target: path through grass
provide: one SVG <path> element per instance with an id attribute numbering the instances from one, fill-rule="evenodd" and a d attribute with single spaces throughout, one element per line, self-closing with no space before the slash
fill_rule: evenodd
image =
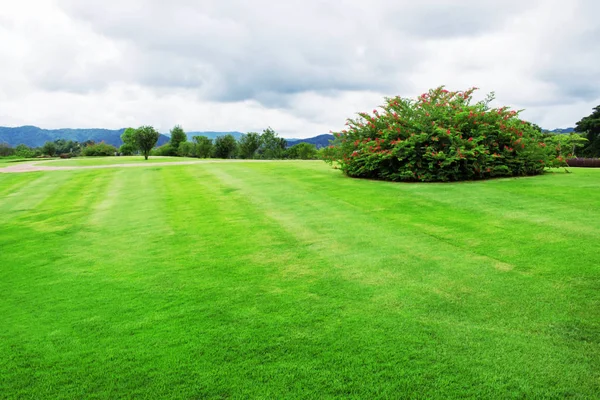
<path id="1" fill-rule="evenodd" d="M 122 398 L 222 398 L 226 397 L 303 398 L 351 397 L 494 398 L 521 397 L 595 397 L 600 385 L 600 170 L 584 170 L 529 178 L 455 184 L 400 184 L 348 179 L 320 162 L 248 163 L 237 162 L 148 168 L 59 171 L 0 175 L 0 392 L 6 398 Z"/>

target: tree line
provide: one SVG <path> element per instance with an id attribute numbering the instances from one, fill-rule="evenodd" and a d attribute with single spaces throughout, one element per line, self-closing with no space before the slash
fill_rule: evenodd
<path id="1" fill-rule="evenodd" d="M 21 158 L 30 158 L 44 156 L 58 156 L 65 157 L 88 156 L 143 155 L 146 159 L 151 155 L 160 156 L 235 159 L 318 159 L 318 152 L 316 146 L 309 143 L 299 143 L 287 148 L 287 141 L 270 128 L 265 129 L 262 133 L 252 132 L 244 134 L 237 140 L 232 134 L 220 136 L 213 140 L 205 136 L 193 136 L 190 142 L 182 127 L 177 124 L 170 132 L 170 141 L 162 146 L 155 147 L 159 137 L 159 132 L 151 126 L 142 126 L 138 128 L 127 128 L 120 137 L 123 143 L 119 148 L 103 142 L 97 143 L 92 141 L 80 142 L 62 139 L 46 142 L 43 146 L 36 148 L 30 148 L 22 143 L 14 148 L 4 144 L 0 144 L 0 156 L 15 156 Z"/>
<path id="2" fill-rule="evenodd" d="M 229 134 L 217 137 L 213 140 L 205 136 L 193 136 L 191 141 L 187 141 L 187 136 L 181 126 L 175 126 L 170 132 L 171 140 L 164 145 L 153 149 L 150 154 L 160 156 L 172 156 L 206 158 L 239 159 L 318 159 L 318 152 L 316 146 L 308 143 L 300 143 L 287 148 L 287 141 L 270 128 L 265 129 L 262 133 L 252 132 L 244 134 L 237 140 L 233 135 Z M 131 154 L 135 149 L 135 141 L 128 139 L 127 130 L 122 137 L 124 144 L 120 149 L 124 154 Z"/>

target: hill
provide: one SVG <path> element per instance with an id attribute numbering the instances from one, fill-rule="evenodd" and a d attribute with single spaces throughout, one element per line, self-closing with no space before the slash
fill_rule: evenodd
<path id="1" fill-rule="evenodd" d="M 319 135 L 311 138 L 301 139 L 295 139 L 287 140 L 288 147 L 298 144 L 303 142 L 313 144 L 318 148 L 325 147 L 329 145 L 329 141 L 334 139 L 334 136 L 330 134 Z"/>
<path id="2" fill-rule="evenodd" d="M 44 129 L 34 126 L 22 126 L 20 127 L 0 127 L 0 143 L 6 143 L 13 147 L 19 144 L 24 144 L 30 147 L 37 147 L 41 146 L 46 142 L 61 139 L 83 142 L 89 140 L 96 142 L 103 142 L 116 146 L 120 146 L 122 142 L 120 137 L 125 128 L 116 130 L 102 129 Z M 161 134 L 157 145 L 161 145 L 169 141 L 169 137 Z"/>
<path id="3" fill-rule="evenodd" d="M 573 127 L 569 127 L 567 128 L 559 128 L 551 130 L 543 130 L 546 132 L 559 134 L 563 134 L 575 132 Z"/>

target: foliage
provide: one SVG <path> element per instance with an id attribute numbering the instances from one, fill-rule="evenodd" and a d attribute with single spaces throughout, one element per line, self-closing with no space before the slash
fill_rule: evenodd
<path id="1" fill-rule="evenodd" d="M 41 152 L 42 150 L 42 154 L 52 157 L 57 153 L 57 147 L 55 143 L 53 142 L 46 142 L 42 147 Z"/>
<path id="2" fill-rule="evenodd" d="M 178 154 L 179 145 L 187 141 L 187 136 L 185 132 L 181 126 L 177 125 L 170 131 L 170 142 L 169 142 L 174 151 L 174 155 Z"/>
<path id="3" fill-rule="evenodd" d="M 285 158 L 292 159 L 302 159 L 306 160 L 311 159 L 317 159 L 317 149 L 315 145 L 309 143 L 301 142 L 297 144 L 290 147 L 285 150 Z"/>
<path id="4" fill-rule="evenodd" d="M 84 156 L 114 156 L 118 149 L 114 146 L 103 142 L 95 144 L 84 147 L 81 153 Z"/>
<path id="5" fill-rule="evenodd" d="M 196 156 L 200 158 L 210 158 L 213 153 L 213 140 L 205 136 L 194 136 L 193 139 L 196 145 Z"/>
<path id="6" fill-rule="evenodd" d="M 16 150 L 6 143 L 0 143 L 0 157 L 9 157 L 14 155 Z"/>
<path id="7" fill-rule="evenodd" d="M 572 133 L 567 134 L 547 134 L 543 135 L 543 141 L 549 146 L 549 150 L 551 153 L 553 148 L 555 150 L 554 156 L 557 158 L 566 159 L 577 156 L 576 155 L 577 150 L 585 146 L 585 145 L 588 140 L 580 134 Z"/>
<path id="8" fill-rule="evenodd" d="M 20 144 L 15 147 L 15 155 L 21 158 L 27 158 L 34 157 L 35 155 L 35 151 L 24 144 Z"/>
<path id="9" fill-rule="evenodd" d="M 181 157 L 195 157 L 196 155 L 196 147 L 195 143 L 185 141 L 180 143 L 178 148 L 177 155 Z"/>
<path id="10" fill-rule="evenodd" d="M 158 132 L 151 126 L 142 126 L 135 130 L 135 136 L 138 147 L 146 160 L 147 160 L 151 150 L 156 144 L 160 136 Z"/>
<path id="11" fill-rule="evenodd" d="M 121 155 L 128 156 L 135 154 L 135 153 L 137 150 L 137 144 L 135 147 L 128 143 L 125 143 L 119 147 L 119 152 Z"/>
<path id="12" fill-rule="evenodd" d="M 237 150 L 237 143 L 235 139 L 232 135 L 228 134 L 229 135 L 220 136 L 215 139 L 214 148 L 214 157 L 218 158 L 222 158 L 226 159 L 235 158 Z"/>
<path id="13" fill-rule="evenodd" d="M 592 114 L 583 118 L 578 122 L 576 124 L 575 131 L 587 137 L 588 143 L 582 151 L 582 154 L 589 157 L 600 157 L 600 104 L 593 109 Z"/>
<path id="14" fill-rule="evenodd" d="M 257 152 L 260 147 L 262 143 L 261 135 L 257 133 L 252 132 L 242 135 L 238 141 L 238 154 L 240 158 L 245 159 L 255 159 Z"/>
<path id="15" fill-rule="evenodd" d="M 69 154 L 76 155 L 80 153 L 82 148 L 81 144 L 77 141 L 62 139 L 58 139 L 53 142 L 56 146 L 55 154 Z"/>
<path id="16" fill-rule="evenodd" d="M 453 181 L 483 179 L 495 177 L 535 175 L 543 173 L 546 167 L 565 166 L 564 159 L 556 158 L 543 141 L 541 132 L 531 124 L 519 119 L 517 111 L 511 111 L 506 107 L 491 109 L 488 104 L 493 100 L 493 93 L 483 101 L 472 104 L 472 95 L 476 88 L 461 92 L 451 92 L 440 87 L 423 94 L 416 100 L 397 97 L 387 98 L 382 112 L 373 109 L 373 114 L 359 113 L 359 118 L 347 120 L 348 129 L 334 134 L 335 139 L 329 161 L 338 163 L 343 172 L 349 176 L 396 181 Z"/>
<path id="17" fill-rule="evenodd" d="M 151 150 L 151 155 L 155 156 L 172 157 L 176 156 L 177 155 L 176 150 L 172 147 L 171 143 L 167 143 L 163 145 L 155 148 Z"/>
<path id="18" fill-rule="evenodd" d="M 270 127 L 265 129 L 261 135 L 261 144 L 258 150 L 258 158 L 265 159 L 282 159 L 284 156 L 284 152 L 286 148 L 287 144 L 286 140 L 284 138 L 280 138 L 276 132 Z"/>
<path id="19" fill-rule="evenodd" d="M 125 130 L 121 136 L 121 139 L 123 143 L 120 148 L 120 152 L 124 155 L 132 155 L 139 150 L 138 145 L 135 134 L 135 129 L 130 127 L 125 129 Z"/>

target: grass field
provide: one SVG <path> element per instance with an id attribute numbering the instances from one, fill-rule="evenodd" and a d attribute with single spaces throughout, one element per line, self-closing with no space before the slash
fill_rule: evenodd
<path id="1" fill-rule="evenodd" d="M 0 175 L 0 398 L 334 398 L 597 398 L 600 386 L 600 170 L 572 169 L 572 174 L 556 173 L 537 177 L 454 184 L 401 184 L 349 179 L 320 162 L 256 163 L 236 162 L 163 167 L 57 171 Z"/>
<path id="2" fill-rule="evenodd" d="M 148 160 L 144 160 L 144 156 L 120 156 L 118 157 L 79 157 L 68 159 L 52 161 L 46 161 L 39 163 L 39 165 L 50 166 L 82 166 L 105 165 L 119 164 L 140 163 L 161 163 L 168 162 L 191 161 L 201 161 L 197 158 L 177 157 L 164 157 L 150 156 Z"/>
<path id="3" fill-rule="evenodd" d="M 4 157 L 0 157 L 0 168 L 7 167 L 15 165 L 19 163 L 26 162 L 38 161 L 41 159 L 33 158 L 28 159 L 26 158 L 16 158 Z"/>

